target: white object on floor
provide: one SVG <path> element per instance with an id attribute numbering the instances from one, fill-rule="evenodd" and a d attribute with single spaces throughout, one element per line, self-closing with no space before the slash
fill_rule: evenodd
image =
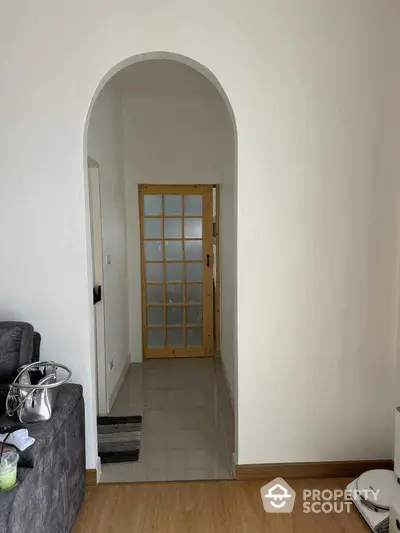
<path id="1" fill-rule="evenodd" d="M 395 502 L 391 507 L 390 511 L 389 526 L 389 533 L 398 533 L 400 530 L 400 500 L 399 502 Z"/>
<path id="2" fill-rule="evenodd" d="M 21 451 L 25 450 L 29 447 L 35 442 L 34 438 L 30 436 L 27 429 L 23 428 L 12 432 L 8 437 L 6 441 L 6 444 L 12 445 Z M 2 442 L 7 438 L 8 433 L 2 433 L 0 436 L 0 442 Z"/>
<path id="3" fill-rule="evenodd" d="M 376 533 L 387 533 L 389 530 L 389 510 L 396 500 L 400 500 L 400 487 L 397 482 L 397 478 L 392 470 L 370 470 L 364 473 L 348 485 L 347 489 L 351 492 L 352 500 L 356 507 L 371 529 Z"/>

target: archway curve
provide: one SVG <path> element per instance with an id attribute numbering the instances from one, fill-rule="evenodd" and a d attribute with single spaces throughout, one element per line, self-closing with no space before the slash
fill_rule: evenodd
<path id="1" fill-rule="evenodd" d="M 133 65 L 147 61 L 156 60 L 168 60 L 178 62 L 191 68 L 206 78 L 217 90 L 220 95 L 231 120 L 234 144 L 234 176 L 233 174 L 236 201 L 234 206 L 235 212 L 235 223 L 237 227 L 237 208 L 238 154 L 238 141 L 236 117 L 230 100 L 224 88 L 212 71 L 201 63 L 187 56 L 175 52 L 159 51 L 153 51 L 133 55 L 122 60 L 109 69 L 103 76 L 96 87 L 89 103 L 84 122 L 83 135 L 83 172 L 85 196 L 86 218 L 86 234 L 88 286 L 88 298 L 92 339 L 90 351 L 92 393 L 91 398 L 91 411 L 96 413 L 97 390 L 95 340 L 94 335 L 94 313 L 92 301 L 93 274 L 92 267 L 91 233 L 90 218 L 88 170 L 88 154 L 87 150 L 89 126 L 94 105 L 100 93 L 107 83 L 117 74 L 124 69 Z M 238 435 L 237 431 L 238 425 L 238 359 L 237 326 L 237 247 L 235 247 L 234 267 L 235 289 L 236 296 L 234 333 L 234 406 L 235 426 L 234 430 L 235 454 L 237 458 Z M 96 435 L 96 418 L 88 422 Z M 93 453 L 97 457 L 97 439 L 95 439 Z"/>
<path id="2" fill-rule="evenodd" d="M 89 126 L 92 108 L 99 94 L 108 81 L 119 72 L 125 68 L 144 61 L 159 59 L 172 60 L 188 66 L 192 68 L 208 79 L 217 90 L 221 96 L 230 115 L 234 131 L 235 140 L 237 137 L 237 130 L 235 114 L 229 98 L 217 77 L 207 67 L 193 59 L 179 53 L 160 51 L 153 51 L 131 56 L 121 61 L 112 67 L 101 79 L 91 99 L 85 119 L 84 128 L 84 149 L 86 149 L 88 128 Z M 86 152 L 85 155 L 85 165 L 86 163 Z"/>

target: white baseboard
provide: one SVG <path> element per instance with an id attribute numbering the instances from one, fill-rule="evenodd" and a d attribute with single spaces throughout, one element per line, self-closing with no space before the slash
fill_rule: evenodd
<path id="1" fill-rule="evenodd" d="M 131 363 L 129 361 L 124 368 L 110 396 L 109 405 L 109 409 L 111 410 L 116 398 L 124 380 L 129 369 Z"/>
<path id="2" fill-rule="evenodd" d="M 221 355 L 221 363 L 223 371 L 223 373 L 225 381 L 229 396 L 229 398 L 232 410 L 235 414 L 236 411 L 235 406 L 234 393 L 231 387 L 231 386 L 230 382 L 228 378 L 228 374 L 226 369 L 224 360 Z"/>
<path id="3" fill-rule="evenodd" d="M 236 464 L 235 441 L 235 412 L 232 395 L 225 367 L 222 358 L 219 358 L 215 360 L 214 372 L 215 370 L 216 385 L 218 408 L 219 423 L 222 429 L 224 437 L 227 453 L 230 460 L 231 474 L 235 477 Z"/>

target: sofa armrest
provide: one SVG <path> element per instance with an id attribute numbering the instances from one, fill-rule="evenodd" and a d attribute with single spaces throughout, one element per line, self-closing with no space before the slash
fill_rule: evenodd
<path id="1" fill-rule="evenodd" d="M 4 414 L 5 412 L 5 405 L 7 396 L 9 389 L 9 385 L 7 384 L 0 384 L 0 416 Z"/>
<path id="2" fill-rule="evenodd" d="M 33 344 L 33 325 L 23 322 L 0 322 L 0 383 L 11 383 L 15 376 L 19 367 L 30 363 L 32 358 Z"/>

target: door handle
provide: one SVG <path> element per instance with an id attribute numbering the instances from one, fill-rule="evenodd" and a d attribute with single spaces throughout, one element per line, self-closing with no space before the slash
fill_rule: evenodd
<path id="1" fill-rule="evenodd" d="M 206 263 L 207 267 L 210 267 L 210 256 L 211 255 L 207 254 L 206 259 Z"/>
<path id="2" fill-rule="evenodd" d="M 93 288 L 93 303 L 94 305 L 102 300 L 102 289 L 101 285 L 100 285 Z"/>

